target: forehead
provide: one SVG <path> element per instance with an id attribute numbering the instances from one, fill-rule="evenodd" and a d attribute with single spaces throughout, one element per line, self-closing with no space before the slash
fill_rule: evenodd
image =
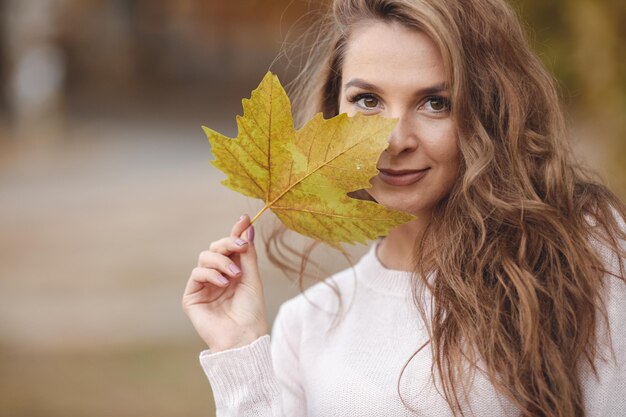
<path id="1" fill-rule="evenodd" d="M 440 52 L 433 41 L 424 33 L 395 22 L 388 22 L 369 20 L 360 23 L 354 27 L 347 43 L 342 70 L 342 80 L 344 84 L 352 78 L 360 78 L 382 87 L 386 85 L 413 89 L 446 82 L 444 67 Z"/>

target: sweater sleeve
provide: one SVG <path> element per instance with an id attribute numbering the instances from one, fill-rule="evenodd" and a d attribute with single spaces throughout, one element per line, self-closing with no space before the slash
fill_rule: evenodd
<path id="1" fill-rule="evenodd" d="M 294 349 L 294 336 L 288 326 L 282 306 L 272 329 L 272 341 L 270 347 L 270 335 L 264 335 L 249 345 L 216 353 L 206 350 L 200 354 L 201 365 L 212 387 L 217 417 L 292 417 L 305 415 L 304 393 L 299 380 L 299 368 L 297 350 Z"/>
<path id="2" fill-rule="evenodd" d="M 270 350 L 270 339 L 269 334 L 261 337 L 249 345 L 214 353 L 209 350 L 203 351 L 200 355 L 201 365 L 212 387 L 217 417 L 282 417 L 280 390 L 277 380 L 273 371 Z"/>

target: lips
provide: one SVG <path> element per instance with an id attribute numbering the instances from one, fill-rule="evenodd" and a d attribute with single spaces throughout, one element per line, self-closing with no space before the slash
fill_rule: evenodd
<path id="1" fill-rule="evenodd" d="M 417 182 L 421 179 L 426 175 L 430 168 L 419 170 L 399 170 L 383 169 L 379 169 L 379 178 L 384 182 L 390 185 L 399 186 L 403 186 L 410 185 Z"/>

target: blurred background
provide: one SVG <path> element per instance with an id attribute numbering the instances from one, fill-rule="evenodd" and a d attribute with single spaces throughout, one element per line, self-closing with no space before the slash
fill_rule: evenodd
<path id="1" fill-rule="evenodd" d="M 311 1 L 207 0 L 0 0 L 0 416 L 214 416 L 212 394 L 196 358 L 204 347 L 181 311 L 180 301 L 184 285 L 201 249 L 228 232 L 241 213 L 255 214 L 260 205 L 219 185 L 224 176 L 209 165 L 210 151 L 201 124 L 232 136 L 236 134 L 234 116 L 241 113 L 241 99 L 248 96 L 270 66 L 287 83 L 295 71 L 283 58 L 274 63 L 286 40 L 298 37 L 298 19 L 319 6 Z M 528 25 L 532 43 L 559 82 L 568 113 L 577 154 L 624 199 L 626 191 L 626 3 L 607 0 L 514 1 L 514 5 Z M 268 302 L 268 315 L 273 318 L 280 303 L 298 293 L 297 287 L 263 260 L 261 266 Z M 347 264 L 335 255 L 328 272 L 344 268 Z M 260 228 L 269 232 L 273 220 L 263 217 Z M 365 248 L 354 249 L 357 257 Z"/>

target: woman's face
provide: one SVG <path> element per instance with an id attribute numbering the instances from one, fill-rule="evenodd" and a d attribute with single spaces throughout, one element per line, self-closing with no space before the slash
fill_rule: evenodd
<path id="1" fill-rule="evenodd" d="M 355 27 L 348 42 L 342 70 L 342 82 L 340 94 L 340 112 L 354 115 L 358 112 L 398 119 L 398 124 L 390 136 L 388 148 L 381 154 L 377 166 L 381 173 L 371 180 L 372 188 L 367 190 L 377 201 L 385 206 L 419 215 L 430 215 L 435 204 L 448 194 L 458 176 L 459 156 L 456 130 L 450 112 L 449 92 L 442 59 L 436 45 L 425 34 L 395 23 L 368 20 Z"/>

